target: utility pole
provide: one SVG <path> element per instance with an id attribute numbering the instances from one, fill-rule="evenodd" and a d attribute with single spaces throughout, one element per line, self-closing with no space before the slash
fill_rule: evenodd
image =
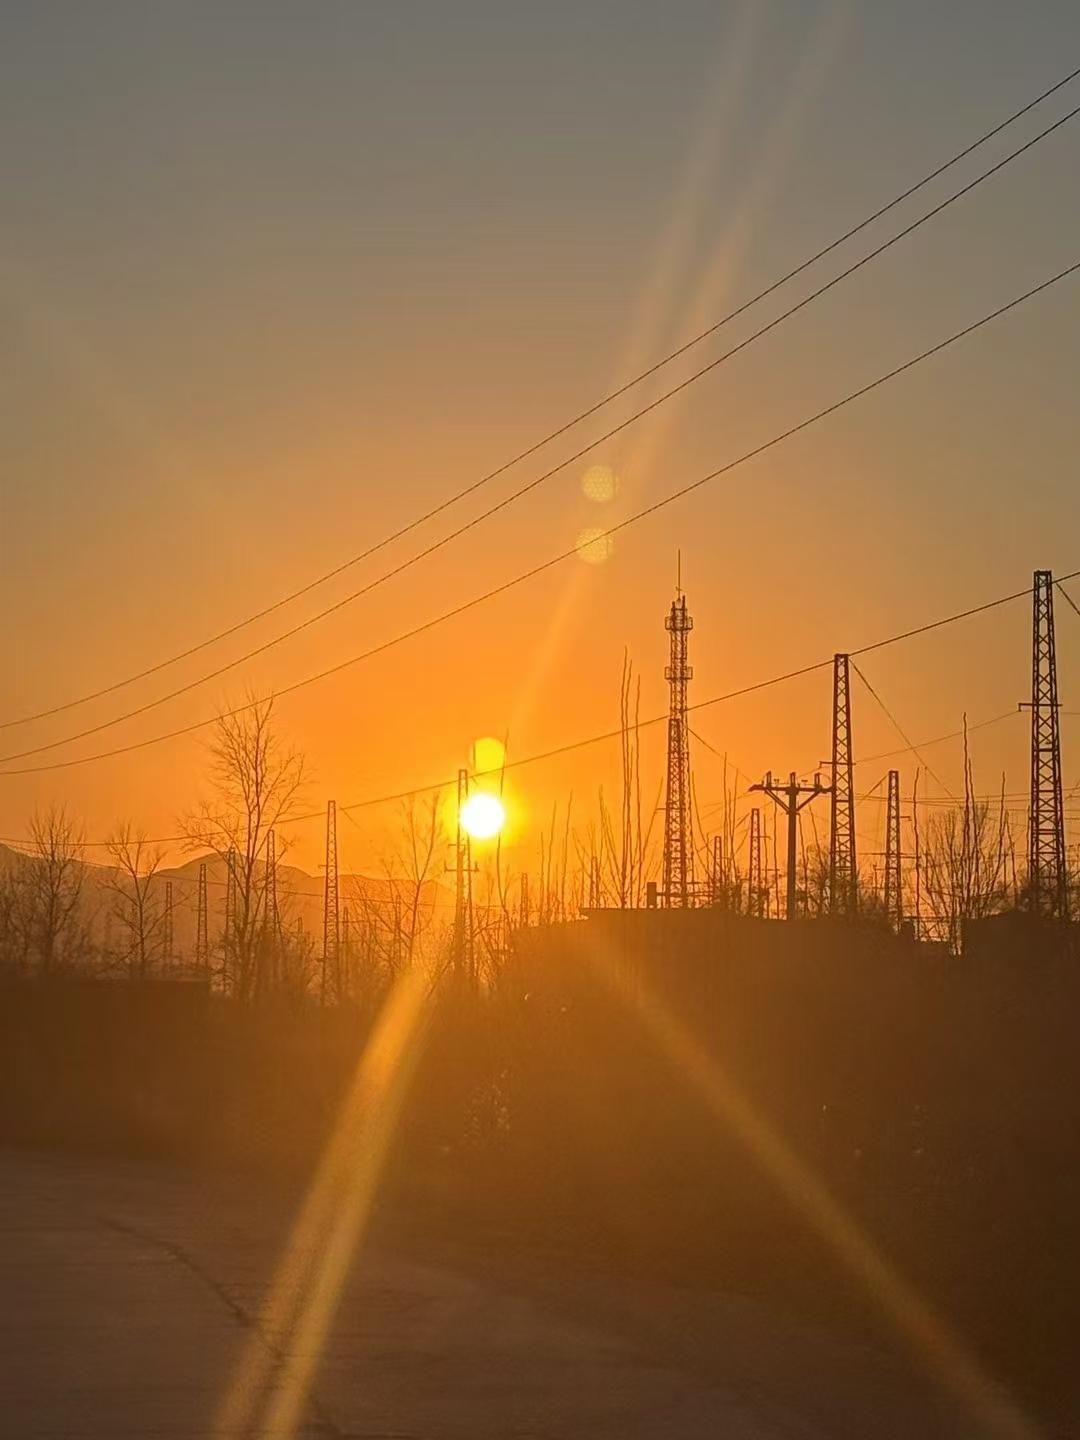
<path id="1" fill-rule="evenodd" d="M 340 934 L 339 925 L 336 802 L 330 799 L 327 803 L 326 822 L 323 936 L 321 989 L 321 1002 L 326 1005 L 331 982 L 337 980 L 336 972 Z"/>
<path id="2" fill-rule="evenodd" d="M 829 908 L 832 915 L 853 916 L 857 911 L 857 876 L 849 662 L 848 654 L 836 654 L 834 658 L 831 772 L 831 820 L 829 874 Z"/>
<path id="3" fill-rule="evenodd" d="M 165 893 L 163 927 L 163 960 L 165 968 L 170 968 L 174 957 L 173 897 L 173 885 L 171 879 L 167 879 L 165 883 Z"/>
<path id="4" fill-rule="evenodd" d="M 455 847 L 455 910 L 454 933 L 454 963 L 459 979 L 471 978 L 472 958 L 471 873 L 471 843 L 462 821 L 462 814 L 469 794 L 469 775 L 467 769 L 461 768 L 458 773 L 456 842 Z"/>
<path id="5" fill-rule="evenodd" d="M 678 589 L 665 622 L 670 635 L 670 661 L 664 673 L 670 688 L 662 887 L 664 903 L 669 907 L 687 907 L 693 902 L 693 852 L 691 786 L 687 715 L 687 687 L 693 673 L 688 661 L 688 635 L 693 626 L 681 588 L 681 566 Z"/>
<path id="6" fill-rule="evenodd" d="M 795 772 L 791 772 L 787 783 L 782 785 L 774 781 L 770 771 L 762 782 L 751 787 L 755 791 L 760 791 L 769 795 L 776 805 L 787 817 L 787 893 L 786 918 L 790 921 L 797 919 L 798 907 L 797 874 L 797 855 L 798 813 L 814 799 L 828 792 L 828 787 L 823 786 L 819 775 L 815 774 L 812 786 L 800 785 Z"/>
<path id="7" fill-rule="evenodd" d="M 888 773 L 884 894 L 884 905 L 887 922 L 897 934 L 902 930 L 904 916 L 903 907 L 901 861 L 900 775 L 898 770 L 892 769 Z"/>
<path id="8" fill-rule="evenodd" d="M 197 918 L 194 961 L 197 972 L 205 978 L 209 978 L 208 908 L 207 868 L 206 863 L 202 862 L 199 867 L 197 897 Z"/>
<path id="9" fill-rule="evenodd" d="M 1053 607 L 1053 579 L 1051 571 L 1035 571 L 1033 583 L 1033 615 L 1031 709 L 1031 758 L 1028 847 L 1028 864 L 1031 911 L 1036 915 L 1061 920 L 1069 918 L 1065 847 L 1056 655 Z"/>
<path id="10" fill-rule="evenodd" d="M 764 917 L 766 891 L 762 847 L 761 810 L 757 806 L 750 811 L 749 838 L 748 894 L 748 909 L 750 915 L 759 918 Z"/>
<path id="11" fill-rule="evenodd" d="M 720 905 L 724 899 L 723 868 L 723 842 L 721 834 L 715 834 L 712 839 L 711 874 L 710 879 L 711 899 L 714 906 Z"/>

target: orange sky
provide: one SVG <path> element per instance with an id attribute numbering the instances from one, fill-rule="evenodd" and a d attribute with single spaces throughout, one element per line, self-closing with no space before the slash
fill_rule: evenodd
<path id="1" fill-rule="evenodd" d="M 615 55 L 595 5 L 569 41 L 534 18 L 510 24 L 475 6 L 481 52 L 454 53 L 433 9 L 405 51 L 393 22 L 313 24 L 301 40 L 277 8 L 246 59 L 237 34 L 152 35 L 130 16 L 119 61 L 105 33 L 52 50 L 30 20 L 21 22 L 2 162 L 21 202 L 0 256 L 6 409 L 1 719 L 62 702 L 181 649 L 334 566 L 502 461 L 842 230 L 1057 77 L 1080 24 L 1068 7 L 1047 5 L 1043 26 L 976 5 L 986 43 L 976 52 L 934 6 L 855 8 L 736 7 L 724 22 L 689 4 L 666 29 L 635 9 Z M 1033 567 L 1080 569 L 1075 472 L 1078 284 L 1075 280 L 833 419 L 618 536 L 604 564 L 573 560 L 445 625 L 280 702 L 280 723 L 312 761 L 311 809 L 451 777 L 477 735 L 508 736 L 511 759 L 615 726 L 624 646 L 642 677 L 642 714 L 664 711 L 665 629 L 678 552 L 694 619 L 692 700 L 735 688 L 1028 584 Z M 269 691 L 390 638 L 537 563 L 755 445 L 1075 259 L 1077 138 L 1068 127 L 1016 166 L 674 402 L 429 560 L 227 678 L 57 754 L 67 759 L 202 719 L 250 685 Z M 916 741 L 1011 709 L 1028 687 L 1028 616 L 1022 604 L 867 659 L 866 673 Z M 124 817 L 167 836 L 205 767 L 201 740 L 193 736 L 90 766 L 0 780 L 0 833 L 23 836 L 33 807 L 64 797 L 95 837 Z M 428 526 L 275 616 L 157 677 L 47 722 L 0 731 L 0 755 L 62 737 L 198 675 L 340 597 L 546 467 L 546 451 Z M 825 673 L 702 713 L 694 728 L 751 774 L 809 768 L 827 753 L 829 678 Z M 508 794 L 522 845 L 573 791 L 579 816 L 617 779 L 617 747 L 607 744 L 515 773 Z M 1024 790 L 1026 729 L 1017 717 L 974 738 L 979 787 Z M 389 843 L 385 810 L 342 822 L 343 863 L 370 868 Z M 722 347 L 714 342 L 581 428 L 582 443 Z M 1079 710 L 1080 618 L 1059 605 L 1063 703 Z M 857 749 L 869 755 L 901 743 L 871 699 L 857 691 Z M 604 504 L 582 493 L 589 464 L 611 466 L 619 490 Z M 732 344 L 803 292 L 796 287 L 724 331 Z M 700 803 L 719 798 L 720 762 L 698 748 Z M 293 858 L 314 869 L 322 846 L 318 823 L 299 827 Z M 648 789 L 659 782 L 664 731 L 643 737 Z M 1080 780 L 1076 718 L 1065 717 L 1067 785 Z M 958 746 L 928 752 L 947 785 L 959 783 Z M 864 849 L 880 848 L 878 807 L 865 809 Z M 1040 126 L 1031 122 L 986 153 L 985 164 Z M 894 64 L 900 39 L 918 51 Z M 81 106 L 64 92 L 77 73 Z"/>

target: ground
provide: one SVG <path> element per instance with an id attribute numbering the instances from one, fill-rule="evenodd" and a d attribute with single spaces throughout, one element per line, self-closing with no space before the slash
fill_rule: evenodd
<path id="1" fill-rule="evenodd" d="M 737 1295 L 683 1291 L 495 1255 L 481 1247 L 442 1248 L 395 1241 L 360 1249 L 315 1371 L 300 1435 L 371 1440 L 659 1440 L 815 1440 L 819 1437 L 952 1437 L 978 1434 L 905 1365 L 781 1317 Z M 220 1434 L 221 1401 L 246 1352 L 263 1346 L 258 1319 L 297 1201 L 256 1178 L 182 1171 L 158 1165 L 9 1151 L 0 1157 L 0 1391 L 4 1434 L 26 1439 L 191 1440 Z M 230 1432 L 267 1438 L 280 1432 L 259 1428 Z"/>

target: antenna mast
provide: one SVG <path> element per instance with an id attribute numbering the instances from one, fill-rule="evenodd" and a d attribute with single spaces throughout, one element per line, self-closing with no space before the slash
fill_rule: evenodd
<path id="1" fill-rule="evenodd" d="M 662 889 L 665 904 L 670 907 L 688 907 L 693 901 L 693 851 L 691 786 L 687 714 L 687 688 L 693 672 L 688 662 L 688 635 L 693 626 L 681 588 L 681 555 L 677 575 L 677 597 L 672 604 L 664 625 L 670 634 L 670 661 L 664 673 L 670 688 Z"/>

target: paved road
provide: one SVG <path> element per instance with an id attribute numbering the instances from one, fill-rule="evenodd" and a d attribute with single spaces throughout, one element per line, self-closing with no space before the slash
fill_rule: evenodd
<path id="1" fill-rule="evenodd" d="M 595 1277 L 500 1272 L 497 1266 L 365 1250 L 353 1264 L 314 1374 L 297 1436 L 389 1440 L 817 1440 L 823 1437 L 952 1437 L 974 1434 L 887 1362 L 782 1322 L 744 1300 L 648 1290 Z M 258 1318 L 293 1215 L 291 1204 L 248 1179 L 194 1177 L 150 1166 L 0 1152 L 0 1433 L 21 1439 L 184 1440 L 221 1435 L 221 1404 L 242 1364 L 261 1352 L 273 1377 L 291 1357 L 270 1353 Z M 263 1420 L 232 1435 L 278 1436 Z"/>

